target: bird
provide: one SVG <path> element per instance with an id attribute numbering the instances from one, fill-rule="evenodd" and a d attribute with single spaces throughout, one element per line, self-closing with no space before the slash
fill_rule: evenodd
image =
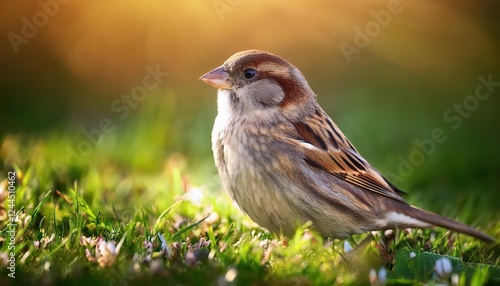
<path id="1" fill-rule="evenodd" d="M 217 89 L 217 112 L 211 136 L 214 160 L 223 186 L 237 206 L 256 223 L 272 232 L 292 237 L 298 226 L 311 222 L 311 227 L 324 237 L 344 239 L 356 234 L 380 230 L 400 228 L 426 228 L 436 226 L 463 233 L 487 242 L 495 242 L 492 237 L 465 224 L 411 205 L 402 197 L 405 193 L 387 180 L 361 155 L 317 102 L 317 97 L 298 68 L 279 56 L 262 50 L 246 50 L 234 54 L 221 65 L 205 74 L 199 79 Z"/>

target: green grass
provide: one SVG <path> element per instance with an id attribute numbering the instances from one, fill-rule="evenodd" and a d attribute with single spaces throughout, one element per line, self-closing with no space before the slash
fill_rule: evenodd
<path id="1" fill-rule="evenodd" d="M 358 235 L 348 240 L 355 249 L 346 253 L 344 241 L 324 238 L 303 226 L 291 239 L 270 233 L 254 224 L 235 207 L 222 189 L 211 158 L 209 137 L 216 106 L 189 112 L 189 118 L 181 103 L 170 100 L 159 102 L 152 99 L 128 119 L 116 125 L 116 131 L 100 137 L 98 143 L 78 158 L 68 158 L 68 146 L 75 149 L 84 138 L 80 133 L 82 126 L 64 126 L 42 134 L 5 134 L 0 142 L 2 191 L 8 187 L 8 171 L 15 171 L 15 209 L 17 213 L 15 240 L 15 279 L 8 278 L 9 270 L 2 266 L 0 273 L 0 285 L 25 284 L 127 285 L 142 284 L 281 285 L 299 284 L 320 285 L 344 284 L 359 285 L 382 282 L 372 275 L 383 268 L 387 271 L 386 282 L 390 284 L 451 283 L 452 277 L 439 278 L 433 270 L 436 259 L 448 257 L 453 264 L 454 279 L 460 278 L 460 285 L 492 283 L 500 283 L 500 248 L 498 244 L 488 245 L 464 235 L 458 235 L 439 228 Z M 419 168 L 401 187 L 414 189 L 410 202 L 476 226 L 499 239 L 500 235 L 497 190 L 489 173 L 473 174 L 465 182 L 450 158 L 443 151 L 430 158 L 424 168 Z M 389 151 L 382 138 L 390 138 L 391 130 L 383 129 L 386 135 L 373 141 L 373 150 L 367 145 L 359 144 L 361 151 L 381 169 L 397 168 L 397 156 L 411 150 L 412 135 L 401 135 L 392 160 L 375 150 Z M 334 118 L 355 143 L 364 141 L 362 134 L 353 131 L 364 125 L 369 135 L 375 129 L 373 119 L 351 105 L 352 114 L 358 113 L 358 121 L 349 121 L 344 113 Z M 9 256 L 8 199 L 0 196 L 3 202 L 0 208 L 0 253 Z M 452 192 L 454 177 L 462 185 L 461 192 Z M 434 121 L 418 128 L 424 134 L 433 127 Z M 378 118 L 379 122 L 390 121 L 391 113 Z M 397 127 L 405 126 L 403 121 L 392 123 Z M 455 138 L 468 137 L 458 132 Z M 445 176 L 447 168 L 451 175 Z"/>

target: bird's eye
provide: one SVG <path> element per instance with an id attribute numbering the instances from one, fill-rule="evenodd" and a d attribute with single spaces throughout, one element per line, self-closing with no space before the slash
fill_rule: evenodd
<path id="1" fill-rule="evenodd" d="M 243 71 L 243 74 L 244 78 L 249 80 L 250 79 L 254 78 L 256 76 L 257 72 L 255 69 L 247 69 Z"/>

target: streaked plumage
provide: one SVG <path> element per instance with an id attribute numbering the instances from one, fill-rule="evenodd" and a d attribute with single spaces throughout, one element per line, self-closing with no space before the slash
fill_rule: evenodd
<path id="1" fill-rule="evenodd" d="M 287 235 L 293 234 L 297 226 L 309 221 L 322 235 L 340 238 L 369 231 L 398 227 L 427 227 L 435 225 L 451 229 L 488 241 L 494 241 L 491 237 L 466 225 L 409 205 L 401 196 L 403 192 L 390 183 L 362 157 L 318 104 L 314 93 L 298 69 L 280 57 L 263 51 L 251 50 L 237 53 L 231 57 L 220 67 L 204 75 L 201 79 L 218 88 L 218 113 L 212 134 L 212 146 L 215 160 L 223 185 L 241 209 L 260 225 L 274 232 L 282 232 Z"/>

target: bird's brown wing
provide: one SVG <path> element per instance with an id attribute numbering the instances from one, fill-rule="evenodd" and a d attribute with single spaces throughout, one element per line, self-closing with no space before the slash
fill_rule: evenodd
<path id="1" fill-rule="evenodd" d="M 304 155 L 304 160 L 312 167 L 328 173 L 354 185 L 369 191 L 406 203 L 404 199 L 399 195 L 404 193 L 391 184 L 364 159 L 347 139 L 333 121 L 328 116 L 325 112 L 318 107 L 315 113 L 304 121 L 292 123 L 299 137 L 296 142 Z"/>

